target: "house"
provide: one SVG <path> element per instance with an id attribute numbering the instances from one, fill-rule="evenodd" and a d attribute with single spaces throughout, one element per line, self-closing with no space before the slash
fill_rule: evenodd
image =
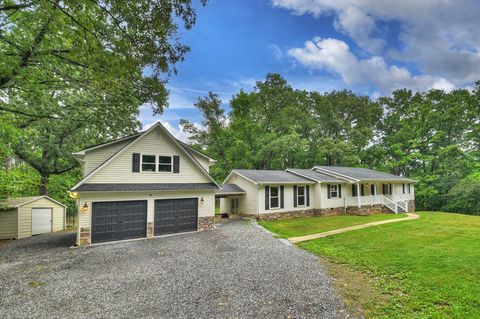
<path id="1" fill-rule="evenodd" d="M 30 197 L 11 198 L 6 200 L 0 212 L 0 239 L 19 239 L 36 235 L 64 230 L 66 226 L 66 206 L 58 202 L 47 196 L 36 196 Z"/>
<path id="2" fill-rule="evenodd" d="M 79 210 L 77 245 L 86 245 L 104 242 L 151 237 L 177 233 L 209 229 L 214 228 L 214 211 L 215 193 L 220 187 L 209 174 L 209 167 L 216 161 L 174 138 L 160 123 L 157 123 L 144 132 L 85 149 L 73 154 L 83 169 L 83 179 L 71 189 L 72 196 L 76 197 Z"/>
<path id="3" fill-rule="evenodd" d="M 324 166 L 316 166 L 311 169 L 288 169 L 284 171 L 235 169 L 229 174 L 224 182 L 228 189 L 236 188 L 236 193 L 229 194 L 223 194 L 220 204 L 222 213 L 235 213 L 254 216 L 260 219 L 273 219 L 283 217 L 310 216 L 340 214 L 370 214 L 386 212 L 398 213 L 414 211 L 414 180 L 403 177 L 363 168 Z"/>

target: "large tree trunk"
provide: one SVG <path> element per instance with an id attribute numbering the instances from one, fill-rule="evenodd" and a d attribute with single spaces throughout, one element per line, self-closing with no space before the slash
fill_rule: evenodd
<path id="1" fill-rule="evenodd" d="M 48 187 L 49 177 L 49 173 L 45 172 L 40 172 L 41 177 L 40 181 L 39 190 L 39 195 L 48 195 Z"/>

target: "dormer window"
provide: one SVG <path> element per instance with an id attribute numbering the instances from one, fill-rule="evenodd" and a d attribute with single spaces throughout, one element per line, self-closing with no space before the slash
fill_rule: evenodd
<path id="1" fill-rule="evenodd" d="M 152 155 L 142 155 L 142 161 L 141 168 L 142 166 L 142 171 L 153 172 L 155 172 L 156 160 L 156 156 Z"/>
<path id="2" fill-rule="evenodd" d="M 158 171 L 161 172 L 172 172 L 172 157 L 168 156 L 159 156 L 158 159 L 159 159 L 158 166 Z"/>

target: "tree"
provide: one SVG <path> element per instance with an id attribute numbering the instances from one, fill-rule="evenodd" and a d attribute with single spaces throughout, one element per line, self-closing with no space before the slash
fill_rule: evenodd
<path id="1" fill-rule="evenodd" d="M 175 64 L 183 59 L 189 48 L 178 41 L 179 28 L 189 30 L 195 22 L 195 13 L 190 0 L 146 0 L 132 1 L 112 0 L 20 1 L 2 0 L 0 4 L 0 119 L 5 122 L 0 125 L 14 129 L 17 138 L 6 141 L 2 149 L 10 148 L 12 152 L 33 167 L 40 175 L 39 194 L 46 194 L 50 176 L 70 171 L 77 165 L 71 156 L 71 152 L 102 141 L 134 132 L 141 126 L 136 117 L 141 104 L 150 104 L 155 113 L 161 113 L 167 102 L 167 92 L 165 85 L 170 75 L 175 72 Z"/>

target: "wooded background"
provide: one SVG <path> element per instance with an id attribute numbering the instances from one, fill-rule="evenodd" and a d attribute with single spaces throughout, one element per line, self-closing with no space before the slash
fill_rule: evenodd
<path id="1" fill-rule="evenodd" d="M 137 118 L 140 106 L 149 105 L 154 114 L 160 114 L 167 105 L 168 91 L 165 84 L 176 71 L 175 64 L 183 60 L 189 48 L 178 41 L 178 34 L 189 30 L 195 24 L 196 14 L 189 0 L 139 0 L 135 1 L 53 0 L 22 1 L 0 0 L 0 166 L 0 202 L 7 197 L 47 194 L 73 208 L 75 204 L 66 191 L 81 178 L 81 172 L 71 153 L 92 145 L 137 132 L 142 128 Z M 240 91 L 229 100 L 231 112 L 226 113 L 218 96 L 214 93 L 199 98 L 195 106 L 203 116 L 201 129 L 185 120 L 180 121 L 186 131 L 192 135 L 191 143 L 218 161 L 210 170 L 219 183 L 233 168 L 271 169 L 310 168 L 314 165 L 337 165 L 367 167 L 406 176 L 418 180 L 416 188 L 417 209 L 442 210 L 475 214 L 480 212 L 480 83 L 472 90 L 414 92 L 399 90 L 377 100 L 345 90 L 322 93 L 293 89 L 279 74 L 269 74 L 250 92 Z M 13 158 L 21 160 L 19 165 L 11 163 Z"/>

